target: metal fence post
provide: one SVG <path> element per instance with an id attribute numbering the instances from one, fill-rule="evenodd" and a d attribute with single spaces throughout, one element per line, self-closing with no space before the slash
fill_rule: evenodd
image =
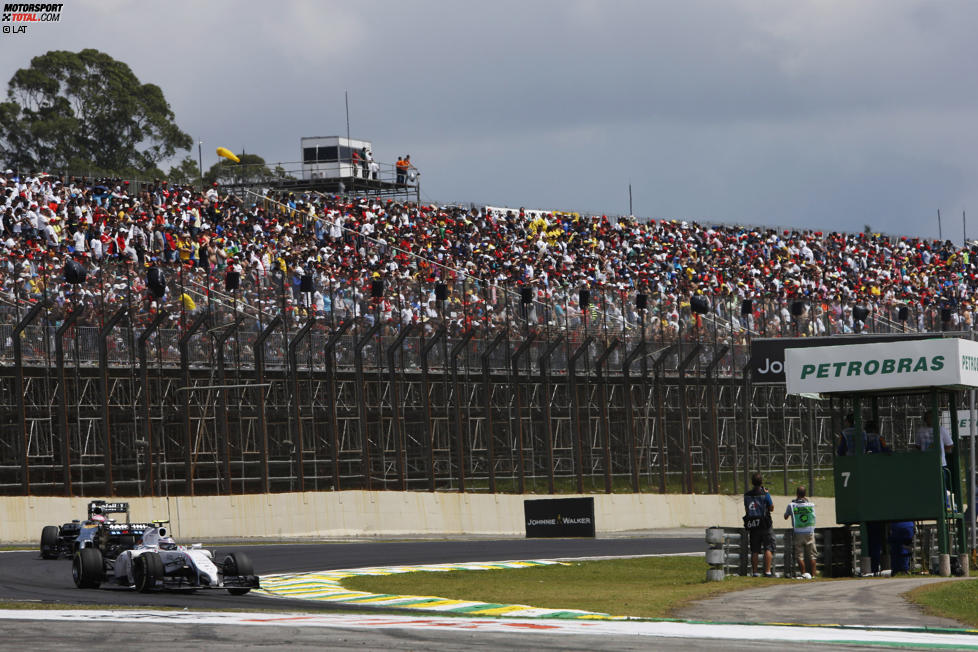
<path id="1" fill-rule="evenodd" d="M 613 338 L 607 342 L 605 349 L 598 358 L 595 365 L 597 377 L 604 382 L 600 382 L 601 394 L 600 398 L 602 419 L 601 420 L 605 492 L 611 494 L 613 489 L 612 478 L 610 440 L 611 435 L 610 430 L 609 399 L 606 374 L 602 372 L 611 354 L 622 343 L 617 338 Z"/>
<path id="2" fill-rule="evenodd" d="M 709 490 L 713 493 L 719 493 L 720 489 L 719 470 L 719 423 L 716 390 L 717 380 L 715 376 L 716 367 L 725 358 L 730 346 L 724 345 L 715 351 L 713 357 L 706 369 L 706 377 L 709 393 L 709 403 L 711 431 L 710 459 Z"/>
<path id="3" fill-rule="evenodd" d="M 298 375 L 298 368 L 297 349 L 302 340 L 308 335 L 315 322 L 314 315 L 298 330 L 296 334 L 288 343 L 289 364 L 292 372 L 292 398 L 294 405 L 296 424 L 296 460 L 298 471 L 298 485 L 300 493 L 305 491 L 304 454 L 305 447 Z"/>
<path id="4" fill-rule="evenodd" d="M 666 433 L 665 422 L 665 397 L 663 391 L 663 367 L 667 358 L 679 350 L 679 342 L 674 343 L 663 349 L 653 361 L 654 380 L 656 397 L 658 437 L 659 481 L 659 493 L 666 493 L 667 488 L 666 480 L 667 454 L 665 444 Z"/>
<path id="5" fill-rule="evenodd" d="M 529 333 L 526 338 L 517 349 L 512 358 L 511 363 L 516 403 L 516 428 L 518 456 L 518 489 L 520 494 L 525 493 L 525 474 L 523 428 L 521 387 L 524 381 L 520 381 L 519 368 L 520 358 L 527 352 L 535 339 L 535 333 Z M 529 378 L 524 382 L 529 383 Z"/>
<path id="6" fill-rule="evenodd" d="M 368 421 L 369 415 L 366 404 L 365 380 L 363 370 L 363 347 L 380 331 L 381 325 L 378 321 L 367 332 L 364 336 L 355 342 L 354 353 L 355 375 L 355 389 L 359 415 L 358 424 L 358 429 L 361 440 L 361 466 L 365 490 L 372 490 L 371 453 L 370 449 Z"/>
<path id="7" fill-rule="evenodd" d="M 489 489 L 490 493 L 496 493 L 495 464 L 494 450 L 495 446 L 494 423 L 492 405 L 491 355 L 506 338 L 507 334 L 505 330 L 498 333 L 488 345 L 481 356 L 486 416 L 486 443 Z"/>
<path id="8" fill-rule="evenodd" d="M 539 357 L 538 362 L 544 389 L 543 395 L 544 419 L 546 426 L 545 432 L 547 439 L 546 446 L 548 470 L 548 491 L 551 495 L 555 493 L 553 434 L 553 427 L 550 400 L 550 384 L 551 373 L 549 361 L 552 355 L 564 339 L 563 335 L 558 335 L 553 341 L 548 343 L 544 353 Z"/>
<path id="9" fill-rule="evenodd" d="M 56 331 L 55 351 L 59 391 L 58 401 L 59 407 L 59 428 L 62 438 L 60 450 L 65 490 L 65 495 L 69 496 L 73 494 L 71 467 L 71 458 L 70 435 L 68 421 L 67 392 L 65 368 L 63 339 L 68 330 L 75 326 L 78 319 L 84 312 L 84 308 L 74 308 Z"/>
<path id="10" fill-rule="evenodd" d="M 194 486 L 193 482 L 195 473 L 193 450 L 193 440 L 191 432 L 190 406 L 191 382 L 189 364 L 189 346 L 190 340 L 202 326 L 208 322 L 210 315 L 206 310 L 197 315 L 186 332 L 180 338 L 178 342 L 181 370 L 183 377 L 184 385 L 182 393 L 182 405 L 184 437 L 184 463 L 186 490 L 188 495 L 194 495 Z"/>
<path id="11" fill-rule="evenodd" d="M 270 485 L 267 417 L 265 403 L 265 360 L 264 349 L 266 340 L 283 322 L 283 316 L 279 314 L 271 320 L 267 326 L 261 331 L 254 344 L 254 359 L 257 395 L 256 405 L 258 412 L 260 435 L 260 466 L 262 493 L 270 493 Z"/>
<path id="12" fill-rule="evenodd" d="M 570 387 L 571 397 L 572 421 L 574 425 L 575 455 L 574 463 L 576 480 L 576 493 L 583 493 L 583 443 L 585 426 L 580 414 L 581 403 L 577 381 L 576 368 L 577 362 L 588 350 L 594 340 L 592 336 L 586 336 L 583 342 L 568 358 L 568 382 Z"/>
<path id="13" fill-rule="evenodd" d="M 646 344 L 643 340 L 637 344 L 630 353 L 625 356 L 622 363 L 623 385 L 623 402 L 626 414 L 626 421 L 629 435 L 630 471 L 632 490 L 636 493 L 640 492 L 639 461 L 637 437 L 634 421 L 630 372 L 631 365 L 637 358 L 645 353 Z"/>
<path id="14" fill-rule="evenodd" d="M 231 334 L 236 334 L 241 325 L 246 319 L 242 316 L 236 316 L 233 322 L 211 330 L 216 348 L 216 358 L 219 384 L 223 387 L 218 391 L 219 400 L 217 422 L 219 433 L 219 439 L 218 443 L 220 463 L 222 468 L 223 483 L 219 483 L 219 491 L 228 495 L 232 493 L 232 486 L 228 416 L 229 409 L 226 390 L 225 386 L 227 382 L 226 373 L 225 350 L 226 343 Z"/>
<path id="15" fill-rule="evenodd" d="M 445 337 L 447 332 L 444 325 L 439 325 L 435 333 L 423 346 L 421 352 L 422 390 L 424 402 L 424 418 L 426 431 L 424 440 L 426 449 L 426 458 L 429 475 L 429 491 L 435 491 L 434 446 L 434 434 L 431 416 L 430 388 L 428 359 L 431 351 L 441 338 Z"/>
<path id="16" fill-rule="evenodd" d="M 404 430 L 402 422 L 403 407 L 400 400 L 400 389 L 397 377 L 396 354 L 402 347 L 405 340 L 415 329 L 415 324 L 409 324 L 401 329 L 394 341 L 388 348 L 387 353 L 390 376 L 391 390 L 392 415 L 395 438 L 395 445 L 397 458 L 396 462 L 399 490 L 406 491 L 405 456 Z"/>
<path id="17" fill-rule="evenodd" d="M 15 396 L 18 401 L 18 414 L 22 437 L 22 488 L 25 495 L 30 495 L 29 435 L 27 425 L 23 361 L 22 354 L 21 339 L 23 332 L 34 319 L 46 308 L 50 305 L 49 299 L 36 303 L 21 320 L 17 323 L 12 332 L 12 342 L 16 372 L 15 377 Z"/>
<path id="18" fill-rule="evenodd" d="M 680 364 L 678 371 L 679 375 L 680 426 L 683 463 L 683 489 L 685 493 L 693 493 L 691 442 L 688 426 L 686 392 L 686 369 L 694 362 L 702 348 L 702 344 L 696 343 Z"/>
<path id="19" fill-rule="evenodd" d="M 110 387 L 108 367 L 108 348 L 106 339 L 114 328 L 127 314 L 127 308 L 122 308 L 112 315 L 106 322 L 99 332 L 99 366 L 101 374 L 102 396 L 103 455 L 105 478 L 105 492 L 107 496 L 114 496 L 112 445 L 111 418 L 109 403 Z"/>
<path id="20" fill-rule="evenodd" d="M 458 377 L 458 356 L 467 346 L 476 333 L 475 329 L 468 329 L 463 333 L 461 338 L 451 347 L 451 371 L 455 396 L 455 411 L 456 440 L 459 492 L 464 494 L 465 488 L 465 435 L 463 428 L 462 411 L 461 407 L 462 395 Z"/>
<path id="21" fill-rule="evenodd" d="M 142 386 L 146 424 L 147 469 L 146 484 L 146 492 L 150 497 L 155 495 L 154 483 L 155 467 L 155 445 L 151 415 L 152 406 L 150 392 L 148 365 L 148 358 L 146 345 L 149 338 L 170 315 L 166 310 L 160 310 L 149 325 L 140 335 L 137 340 L 137 346 L 142 374 Z"/>
<path id="22" fill-rule="evenodd" d="M 328 409 L 329 415 L 328 422 L 333 458 L 334 491 L 341 489 L 340 478 L 341 474 L 339 448 L 339 429 L 335 398 L 336 394 L 336 363 L 335 348 L 337 344 L 353 324 L 353 320 L 345 320 L 331 333 L 324 346 L 324 353 L 326 365 L 328 394 Z"/>

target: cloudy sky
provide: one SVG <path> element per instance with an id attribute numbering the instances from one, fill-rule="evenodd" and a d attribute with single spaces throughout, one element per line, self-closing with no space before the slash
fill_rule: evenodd
<path id="1" fill-rule="evenodd" d="M 140 80 L 161 86 L 182 128 L 204 144 L 204 167 L 214 163 L 217 145 L 260 154 L 268 161 L 298 161 L 300 136 L 345 134 L 344 91 L 349 91 L 351 135 L 373 141 L 376 158 L 388 162 L 407 152 L 422 171 L 423 198 L 439 202 L 457 201 L 620 214 L 628 212 L 628 184 L 632 183 L 636 216 L 857 231 L 869 224 L 875 231 L 937 237 L 937 209 L 942 210 L 944 238 L 963 239 L 962 211 L 974 211 L 969 237 L 978 237 L 978 146 L 977 3 L 969 1 L 860 0 L 521 2 L 263 2 L 225 1 L 152 3 L 122 0 L 66 1 L 60 24 L 31 25 L 28 35 L 0 35 L 0 78 L 4 83 L 33 57 L 52 49 L 97 48 L 130 65 Z"/>

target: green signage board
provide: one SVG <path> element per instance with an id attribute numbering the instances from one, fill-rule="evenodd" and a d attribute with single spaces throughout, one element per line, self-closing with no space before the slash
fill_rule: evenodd
<path id="1" fill-rule="evenodd" d="M 836 457 L 834 467 L 837 522 L 849 524 L 870 521 L 932 520 L 937 518 L 944 505 L 939 451 L 935 448 L 931 451 L 901 451 L 890 454 L 867 454 Z"/>

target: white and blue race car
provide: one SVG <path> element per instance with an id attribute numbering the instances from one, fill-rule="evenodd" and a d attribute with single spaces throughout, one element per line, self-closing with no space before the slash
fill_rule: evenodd
<path id="1" fill-rule="evenodd" d="M 143 533 L 135 546 L 118 554 L 114 559 L 105 558 L 97 547 L 80 548 L 73 557 L 72 570 L 73 580 L 78 588 L 97 588 L 103 583 L 132 588 L 142 592 L 149 592 L 158 589 L 180 590 L 213 589 L 225 589 L 233 595 L 242 595 L 259 586 L 259 578 L 255 575 L 251 561 L 244 553 L 230 553 L 219 563 L 215 563 L 213 551 L 204 549 L 200 543 L 189 546 L 177 545 L 170 536 L 164 522 L 158 521 Z"/>

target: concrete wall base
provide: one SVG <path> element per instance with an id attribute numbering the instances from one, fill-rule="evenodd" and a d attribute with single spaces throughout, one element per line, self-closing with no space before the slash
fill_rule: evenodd
<path id="1" fill-rule="evenodd" d="M 539 495 L 342 491 L 277 494 L 162 498 L 116 497 L 112 500 L 130 502 L 133 522 L 169 519 L 177 540 L 222 540 L 243 538 L 272 540 L 409 536 L 525 536 L 523 500 L 547 497 Z M 742 496 L 667 494 L 593 494 L 597 535 L 631 531 L 685 527 L 740 526 L 744 509 Z M 43 526 L 84 518 L 88 501 L 97 497 L 0 497 L 0 544 L 37 544 Z M 833 498 L 814 498 L 819 527 L 834 527 L 835 507 Z M 775 496 L 775 522 L 791 498 Z"/>

